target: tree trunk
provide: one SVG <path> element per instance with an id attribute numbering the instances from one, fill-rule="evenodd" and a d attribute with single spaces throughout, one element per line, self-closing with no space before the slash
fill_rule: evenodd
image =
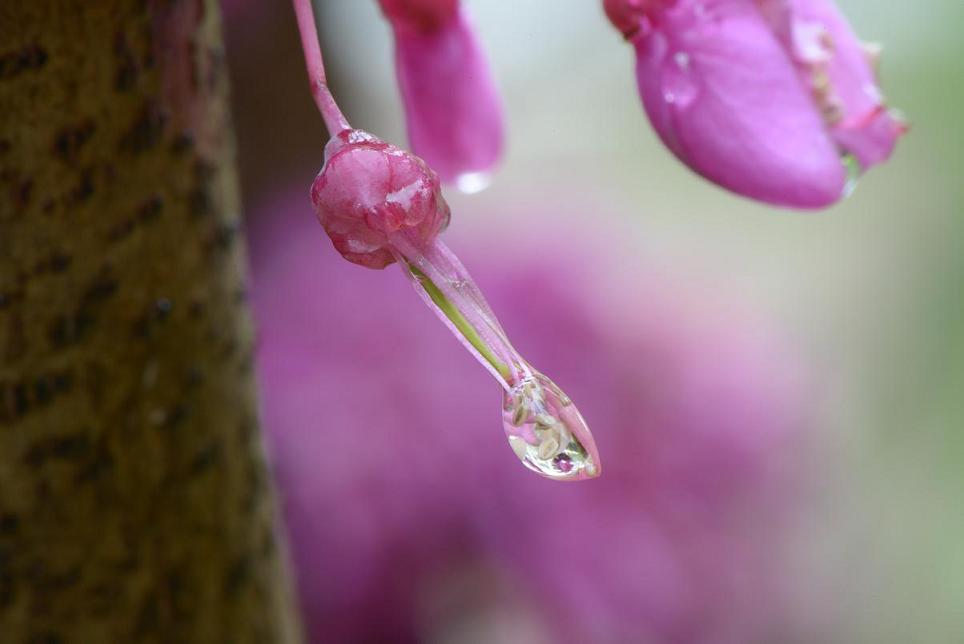
<path id="1" fill-rule="evenodd" d="M 265 469 L 252 386 L 251 337 L 243 279 L 239 213 L 219 19 L 216 0 L 4 0 L 0 5 L 0 639 L 4 642 L 269 642 L 298 640 L 274 519 L 270 482 Z"/>

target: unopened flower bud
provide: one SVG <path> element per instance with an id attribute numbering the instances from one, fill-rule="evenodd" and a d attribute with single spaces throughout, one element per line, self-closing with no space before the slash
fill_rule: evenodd
<path id="1" fill-rule="evenodd" d="M 430 243 L 448 224 L 451 212 L 441 193 L 438 177 L 419 157 L 385 142 L 362 130 L 345 130 L 330 140 L 325 149 L 325 164 L 311 186 L 311 198 L 319 219 L 335 247 L 345 259 L 369 268 L 380 269 L 396 261 L 391 236 L 404 232 L 417 244 Z"/>

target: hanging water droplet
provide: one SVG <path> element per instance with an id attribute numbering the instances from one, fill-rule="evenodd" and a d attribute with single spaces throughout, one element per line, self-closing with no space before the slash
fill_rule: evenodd
<path id="1" fill-rule="evenodd" d="M 503 393 L 503 425 L 511 447 L 525 466 L 551 479 L 580 480 L 598 476 L 601 470 L 595 445 L 587 425 L 573 403 L 549 378 L 538 372 L 534 372 Z"/>
<path id="2" fill-rule="evenodd" d="M 468 172 L 459 175 L 455 180 L 456 188 L 461 192 L 465 194 L 474 194 L 479 192 L 488 187 L 491 181 L 490 175 L 485 172 Z"/>
<path id="3" fill-rule="evenodd" d="M 856 188 L 858 181 L 862 173 L 862 168 L 857 158 L 852 153 L 845 153 L 841 155 L 841 162 L 844 166 L 847 172 L 847 178 L 843 188 L 842 195 L 845 198 L 850 196 Z"/>
<path id="4" fill-rule="evenodd" d="M 524 466 L 548 478 L 558 480 L 581 480 L 597 477 L 601 471 L 597 448 L 588 427 L 573 403 L 550 379 L 535 370 L 512 346 L 477 286 L 451 251 L 438 238 L 420 247 L 414 246 L 403 234 L 391 237 L 396 258 L 419 293 L 460 340 L 490 372 L 503 388 L 502 420 L 504 430 L 511 447 Z"/>

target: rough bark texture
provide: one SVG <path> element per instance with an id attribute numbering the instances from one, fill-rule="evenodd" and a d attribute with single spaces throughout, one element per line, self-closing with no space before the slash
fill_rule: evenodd
<path id="1" fill-rule="evenodd" d="M 297 639 L 273 519 L 271 491 L 263 459 L 252 388 L 251 342 L 241 265 L 239 217 L 226 98 L 226 74 L 215 0 L 6 0 L 0 4 L 0 642 L 270 642 Z"/>

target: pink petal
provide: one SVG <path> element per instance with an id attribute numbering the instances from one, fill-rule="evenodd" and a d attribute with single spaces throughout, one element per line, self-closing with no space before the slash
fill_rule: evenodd
<path id="1" fill-rule="evenodd" d="M 826 133 L 823 122 L 792 64 L 753 3 L 730 0 L 698 3 L 684 0 L 664 13 L 655 27 L 643 30 L 634 40 L 637 52 L 637 79 L 644 106 L 656 131 L 667 146 L 693 170 L 735 193 L 779 205 L 806 208 L 825 207 L 841 198 L 847 178 L 835 145 Z"/>
<path id="2" fill-rule="evenodd" d="M 828 85 L 826 90 L 832 135 L 839 146 L 854 155 L 864 169 L 886 160 L 892 152 L 897 139 L 906 129 L 904 124 L 887 109 L 865 46 L 859 40 L 846 19 L 831 0 L 761 0 L 761 4 L 777 35 L 796 64 L 805 83 L 810 87 L 821 82 L 820 75 L 824 76 Z"/>
<path id="3" fill-rule="evenodd" d="M 408 134 L 412 149 L 436 171 L 444 182 L 452 182 L 466 174 L 490 171 L 500 158 L 504 137 L 502 107 L 487 63 L 465 13 L 460 10 L 455 18 L 435 31 L 396 30 L 396 72 L 406 111 Z"/>

